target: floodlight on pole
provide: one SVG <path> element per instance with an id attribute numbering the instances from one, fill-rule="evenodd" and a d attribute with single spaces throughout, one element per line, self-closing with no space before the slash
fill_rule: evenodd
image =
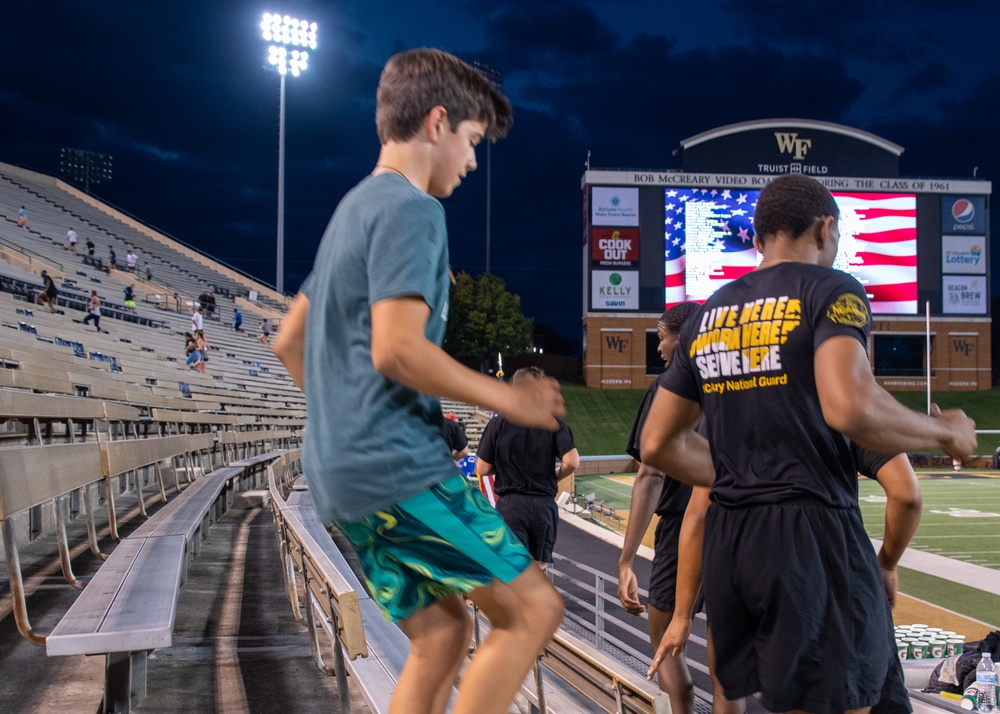
<path id="1" fill-rule="evenodd" d="M 268 43 L 268 64 L 275 68 L 279 76 L 280 88 L 279 99 L 279 147 L 277 244 L 276 290 L 284 295 L 284 198 L 285 110 L 285 78 L 288 73 L 297 76 L 308 67 L 309 50 L 316 50 L 317 23 L 272 13 L 264 13 L 260 27 L 263 39 Z"/>

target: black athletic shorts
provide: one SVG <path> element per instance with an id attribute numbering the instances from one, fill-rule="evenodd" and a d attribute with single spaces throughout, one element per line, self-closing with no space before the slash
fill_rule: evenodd
<path id="1" fill-rule="evenodd" d="M 770 711 L 804 710 L 818 714 L 839 714 L 846 710 L 893 702 L 910 712 L 894 638 L 891 615 L 875 553 L 857 510 L 836 509 L 810 501 L 729 509 L 714 503 L 707 513 L 703 557 L 704 592 L 717 655 L 716 671 L 728 698 L 733 699 L 761 692 L 763 706 Z"/>
<path id="2" fill-rule="evenodd" d="M 670 513 L 660 516 L 655 532 L 654 549 L 649 589 L 648 604 L 665 613 L 672 613 L 676 603 L 676 587 L 679 556 L 678 549 L 680 528 L 683 520 L 683 513 Z M 702 611 L 703 601 L 699 594 L 693 613 Z"/>
<path id="3" fill-rule="evenodd" d="M 552 554 L 555 543 L 559 518 L 557 505 L 552 497 L 538 495 L 508 494 L 499 497 L 496 507 L 511 530 L 515 533 L 525 546 L 534 560 L 544 563 L 552 563 Z"/>

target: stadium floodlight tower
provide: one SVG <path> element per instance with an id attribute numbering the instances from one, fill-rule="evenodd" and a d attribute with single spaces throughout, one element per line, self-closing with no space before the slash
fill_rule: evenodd
<path id="1" fill-rule="evenodd" d="M 268 44 L 268 63 L 278 72 L 280 85 L 279 124 L 278 204 L 276 290 L 284 295 L 284 192 L 286 75 L 290 73 L 296 77 L 308 67 L 309 50 L 316 50 L 317 23 L 305 20 L 295 19 L 287 15 L 264 13 L 261 24 L 262 37 Z"/>

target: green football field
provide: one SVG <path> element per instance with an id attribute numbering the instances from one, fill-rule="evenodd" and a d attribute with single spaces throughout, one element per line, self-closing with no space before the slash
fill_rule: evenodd
<path id="1" fill-rule="evenodd" d="M 923 513 L 918 531 L 909 547 L 1000 570 L 1000 479 L 992 478 L 935 477 L 921 479 L 920 483 L 924 501 Z M 885 497 L 878 484 L 863 478 L 859 483 L 860 504 L 866 528 L 871 537 L 881 538 L 884 526 Z"/>
<path id="2" fill-rule="evenodd" d="M 1000 478 L 995 478 L 998 472 L 986 472 L 987 477 L 972 477 L 965 472 L 955 475 L 938 471 L 920 471 L 923 511 L 920 526 L 909 547 L 995 569 L 1000 569 Z M 980 621 L 1000 626 L 1000 594 L 994 594 L 907 568 L 900 568 L 900 591 L 906 594 Z M 631 482 L 620 475 L 613 476 L 577 476 L 576 490 L 580 497 L 594 493 L 596 498 L 620 511 L 628 511 L 631 492 Z M 871 537 L 881 539 L 884 527 L 885 496 L 876 482 L 861 478 L 859 482 L 859 500 L 867 531 Z"/>

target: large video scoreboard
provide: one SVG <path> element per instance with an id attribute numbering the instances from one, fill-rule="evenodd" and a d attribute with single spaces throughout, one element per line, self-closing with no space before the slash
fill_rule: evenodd
<path id="1" fill-rule="evenodd" d="M 759 193 L 770 177 L 739 175 L 588 171 L 584 178 L 589 218 L 585 238 L 590 250 L 584 260 L 589 290 L 588 312 L 657 312 L 684 300 L 702 302 L 723 285 L 754 269 L 760 260 L 754 245 L 753 213 Z M 987 205 L 990 182 L 970 181 L 817 177 L 829 187 L 840 209 L 840 252 L 834 266 L 854 275 L 866 289 L 874 315 L 923 315 L 928 301 L 933 315 L 989 315 Z"/>
<path id="2" fill-rule="evenodd" d="M 926 388 L 926 313 L 928 304 L 932 322 L 932 386 L 936 389 L 981 389 L 990 388 L 989 181 L 904 178 L 895 175 L 902 148 L 863 132 L 817 122 L 778 120 L 727 127 L 681 142 L 682 171 L 619 171 L 587 170 L 582 179 L 584 210 L 583 299 L 586 382 L 593 387 L 642 388 L 660 369 L 655 353 L 655 319 L 665 309 L 684 300 L 702 302 L 727 283 L 754 269 L 760 260 L 754 245 L 753 213 L 761 189 L 778 174 L 803 172 L 828 186 L 840 209 L 840 250 L 835 266 L 855 276 L 867 291 L 875 324 L 870 349 L 877 378 L 889 388 Z M 758 173 L 727 173 L 707 169 L 713 166 L 762 171 Z M 876 169 L 889 175 L 856 175 Z"/>

